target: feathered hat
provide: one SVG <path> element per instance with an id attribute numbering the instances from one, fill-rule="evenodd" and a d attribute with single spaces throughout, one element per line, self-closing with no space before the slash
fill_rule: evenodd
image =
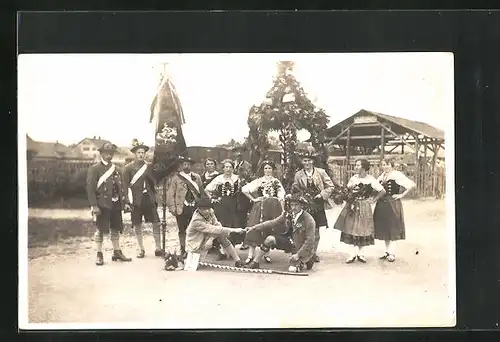
<path id="1" fill-rule="evenodd" d="M 146 153 L 149 149 L 149 147 L 141 142 L 140 143 L 137 139 L 133 139 L 132 144 L 132 148 L 129 150 L 133 153 L 134 153 L 139 149 L 144 149 L 144 150 Z"/>

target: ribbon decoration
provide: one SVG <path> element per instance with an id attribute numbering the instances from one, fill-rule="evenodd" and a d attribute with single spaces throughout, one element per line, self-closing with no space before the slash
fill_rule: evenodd
<path id="1" fill-rule="evenodd" d="M 256 269 L 242 268 L 231 266 L 216 264 L 212 263 L 200 262 L 199 265 L 213 268 L 227 270 L 243 272 L 250 273 L 257 273 L 274 274 L 278 274 L 298 276 L 307 276 L 310 274 L 306 273 L 301 273 L 281 271 L 269 269 Z"/>

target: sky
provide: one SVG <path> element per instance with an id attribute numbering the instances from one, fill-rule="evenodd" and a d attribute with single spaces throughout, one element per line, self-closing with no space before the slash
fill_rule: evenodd
<path id="1" fill-rule="evenodd" d="M 20 55 L 18 63 L 18 117 L 25 123 L 19 133 L 22 137 L 24 126 L 29 136 L 36 141 L 57 141 L 67 145 L 76 143 L 85 137 L 99 136 L 121 146 L 129 146 L 134 138 L 150 145 L 154 145 L 154 127 L 149 122 L 150 106 L 158 86 L 163 63 L 168 63 L 168 69 L 181 101 L 186 120 L 183 130 L 188 146 L 213 146 L 229 142 L 232 138 L 241 141 L 248 135 L 247 119 L 250 107 L 263 101 L 268 90 L 272 87 L 278 60 L 292 60 L 296 61 L 295 76 L 313 101 L 328 114 L 332 125 L 363 109 L 425 122 L 448 132 L 454 125 L 454 102 L 453 55 L 449 53 L 338 53 L 334 54 L 203 54 L 158 55 L 94 54 Z"/>

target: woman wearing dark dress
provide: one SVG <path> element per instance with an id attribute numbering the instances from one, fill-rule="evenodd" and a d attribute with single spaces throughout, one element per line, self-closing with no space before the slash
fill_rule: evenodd
<path id="1" fill-rule="evenodd" d="M 207 158 L 205 162 L 205 172 L 201 175 L 202 183 L 203 188 L 204 188 L 216 177 L 221 174 L 216 169 L 217 164 L 215 160 L 211 158 Z"/>
<path id="2" fill-rule="evenodd" d="M 205 161 L 205 170 L 206 171 L 201 174 L 202 186 L 204 188 L 216 177 L 221 174 L 216 169 L 217 165 L 217 162 L 213 159 L 208 157 Z M 219 252 L 219 251 L 223 251 L 223 249 L 220 244 L 218 240 L 219 239 L 215 239 L 214 238 L 212 247 L 210 251 L 211 251 L 215 252 L 219 254 L 218 257 L 220 258 L 221 256 Z"/>
<path id="3" fill-rule="evenodd" d="M 222 162 L 223 169 L 223 173 L 215 177 L 205 188 L 206 193 L 213 199 L 215 215 L 223 227 L 234 228 L 245 228 L 243 227 L 238 227 L 239 221 L 237 215 L 238 204 L 237 197 L 241 193 L 241 189 L 239 177 L 234 174 L 233 160 L 227 159 Z M 244 239 L 244 234 L 230 234 L 229 239 L 233 245 L 236 245 L 242 243 Z M 226 255 L 221 251 L 220 259 Z"/>
<path id="4" fill-rule="evenodd" d="M 386 193 L 381 184 L 372 176 L 366 173 L 370 168 L 370 163 L 366 160 L 356 160 L 355 168 L 356 174 L 351 177 L 347 185 L 350 193 L 346 200 L 346 204 L 342 210 L 333 228 L 341 231 L 340 241 L 352 246 L 352 251 L 345 263 L 351 263 L 357 260 L 363 263 L 367 263 L 363 253 L 363 248 L 370 245 L 374 245 L 374 222 L 371 204 Z M 375 199 L 371 199 L 375 191 L 376 192 Z"/>
<path id="5" fill-rule="evenodd" d="M 401 200 L 410 191 L 417 185 L 401 172 L 394 169 L 394 161 L 384 160 L 382 164 L 383 173 L 379 176 L 378 180 L 385 190 L 386 194 L 377 201 L 374 212 L 375 239 L 385 241 L 385 252 L 381 259 L 385 259 L 390 262 L 395 262 L 395 241 L 405 239 L 405 227 L 403 211 Z M 403 192 L 400 191 L 404 188 Z"/>
<path id="6" fill-rule="evenodd" d="M 274 219 L 280 216 L 284 208 L 284 203 L 285 191 L 281 183 L 273 174 L 276 168 L 275 164 L 271 161 L 264 161 L 261 166 L 261 172 L 262 176 L 254 180 L 242 187 L 242 193 L 249 198 L 253 204 L 249 215 L 247 227 L 252 227 L 260 223 Z M 246 235 L 244 243 L 249 246 L 248 256 L 245 262 L 247 264 L 252 261 L 255 253 L 256 246 L 260 246 L 264 241 L 268 234 L 257 231 Z M 272 262 L 267 252 L 263 259 L 268 263 Z"/>

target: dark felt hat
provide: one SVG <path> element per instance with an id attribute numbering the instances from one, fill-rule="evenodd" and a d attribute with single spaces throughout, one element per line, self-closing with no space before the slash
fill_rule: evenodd
<path id="1" fill-rule="evenodd" d="M 197 207 L 202 209 L 206 209 L 211 208 L 213 207 L 212 203 L 210 199 L 206 197 L 201 197 L 196 203 Z"/>
<path id="2" fill-rule="evenodd" d="M 298 154 L 301 159 L 307 159 L 316 160 L 318 156 L 316 153 L 312 153 L 308 151 L 306 151 Z"/>
<path id="3" fill-rule="evenodd" d="M 299 193 L 294 193 L 296 194 L 289 195 L 288 194 L 286 198 L 290 201 L 288 202 L 293 202 L 300 203 L 304 205 L 308 205 L 309 204 L 308 200 Z"/>
<path id="4" fill-rule="evenodd" d="M 117 151 L 117 147 L 116 145 L 109 142 L 105 142 L 98 150 L 100 152 L 105 152 L 114 153 Z"/>
<path id="5" fill-rule="evenodd" d="M 146 145 L 142 143 L 140 143 L 136 140 L 134 140 L 132 144 L 134 146 L 129 150 L 133 153 L 134 153 L 139 149 L 144 149 L 144 150 L 146 153 L 149 149 L 150 148 Z"/>
<path id="6" fill-rule="evenodd" d="M 180 163 L 185 162 L 190 162 L 191 164 L 195 164 L 196 162 L 195 160 L 187 156 L 179 156 L 178 160 L 179 160 Z"/>

